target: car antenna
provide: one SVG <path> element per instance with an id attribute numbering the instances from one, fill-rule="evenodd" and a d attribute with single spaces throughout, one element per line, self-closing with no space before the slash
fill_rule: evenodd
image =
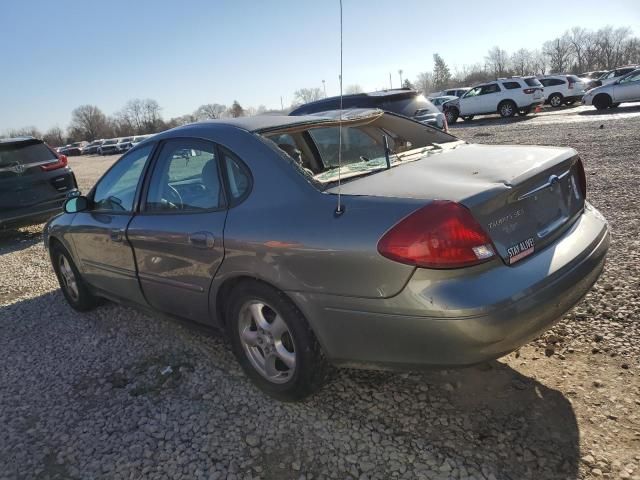
<path id="1" fill-rule="evenodd" d="M 339 84 L 340 90 L 339 113 L 339 140 L 338 163 L 337 207 L 335 211 L 335 216 L 341 216 L 344 212 L 344 207 L 341 201 L 341 178 L 342 156 L 342 126 L 343 92 L 343 17 L 342 0 L 339 0 L 340 10 L 340 69 Z"/>

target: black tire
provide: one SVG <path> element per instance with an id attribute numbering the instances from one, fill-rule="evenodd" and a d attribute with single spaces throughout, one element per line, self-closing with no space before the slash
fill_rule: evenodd
<path id="1" fill-rule="evenodd" d="M 604 110 L 608 108 L 612 105 L 612 101 L 610 96 L 606 94 L 599 94 L 593 99 L 593 103 L 594 107 L 598 110 Z"/>
<path id="2" fill-rule="evenodd" d="M 563 105 L 563 96 L 559 93 L 554 93 L 548 97 L 548 102 L 553 108 L 557 108 Z"/>
<path id="3" fill-rule="evenodd" d="M 615 108 L 619 107 L 620 103 L 618 102 L 616 103 L 612 103 L 610 106 L 610 108 Z"/>
<path id="4" fill-rule="evenodd" d="M 447 121 L 448 124 L 452 124 L 456 122 L 459 117 L 459 112 L 457 108 L 449 108 L 445 110 L 445 117 Z"/>
<path id="5" fill-rule="evenodd" d="M 462 117 L 463 121 L 468 122 L 472 121 L 474 117 L 474 115 L 467 115 L 469 116 L 464 116 Z"/>
<path id="6" fill-rule="evenodd" d="M 50 248 L 50 256 L 54 270 L 59 282 L 61 290 L 65 298 L 72 308 L 81 312 L 90 310 L 98 306 L 101 301 L 91 293 L 87 285 L 82 278 L 71 256 L 65 248 L 59 242 L 53 242 Z M 75 280 L 75 289 L 71 287 L 68 275 L 72 274 Z M 63 264 L 68 268 L 68 272 L 63 271 Z"/>
<path id="7" fill-rule="evenodd" d="M 299 401 L 318 390 L 326 382 L 330 368 L 322 350 L 312 330 L 301 312 L 285 294 L 266 284 L 255 281 L 246 281 L 236 286 L 230 296 L 225 313 L 226 322 L 234 354 L 246 374 L 256 386 L 269 395 L 283 401 Z M 246 305 L 257 304 L 262 312 L 266 309 L 283 320 L 288 329 L 286 333 L 290 351 L 294 354 L 295 366 L 289 377 L 279 383 L 270 380 L 252 363 L 250 349 L 266 357 L 262 349 L 264 344 L 249 347 L 241 338 L 241 329 L 245 330 L 243 319 L 248 306 Z M 266 346 L 276 356 L 273 346 Z M 287 366 L 281 363 L 287 373 L 291 371 Z M 269 316 L 264 314 L 265 320 Z"/>
<path id="8" fill-rule="evenodd" d="M 505 100 L 498 105 L 498 113 L 504 118 L 508 118 L 512 117 L 516 114 L 517 110 L 517 105 L 513 101 L 509 100 Z"/>

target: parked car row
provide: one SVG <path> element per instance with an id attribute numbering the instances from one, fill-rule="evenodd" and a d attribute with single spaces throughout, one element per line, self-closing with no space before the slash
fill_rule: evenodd
<path id="1" fill-rule="evenodd" d="M 123 153 L 127 151 L 138 143 L 152 136 L 152 134 L 143 135 L 105 139 L 99 139 L 88 142 L 84 141 L 80 142 L 76 142 L 65 146 L 56 148 L 56 152 L 68 156 L 74 156 L 95 154 L 104 155 Z"/>
<path id="2" fill-rule="evenodd" d="M 582 100 L 582 105 L 593 105 L 596 109 L 601 110 L 618 107 L 622 102 L 631 102 L 640 101 L 640 68 L 636 68 L 625 75 L 613 81 L 587 91 Z"/>

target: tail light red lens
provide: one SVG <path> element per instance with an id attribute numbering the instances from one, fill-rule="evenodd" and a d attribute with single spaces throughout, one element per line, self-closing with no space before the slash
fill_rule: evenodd
<path id="1" fill-rule="evenodd" d="M 68 163 L 68 159 L 67 159 L 66 155 L 58 154 L 55 155 L 59 158 L 57 162 L 41 166 L 41 169 L 45 171 L 49 171 L 58 169 L 66 167 Z"/>
<path id="2" fill-rule="evenodd" d="M 526 94 L 532 94 L 537 90 L 534 88 L 526 88 L 522 91 Z"/>
<path id="3" fill-rule="evenodd" d="M 398 262 L 421 267 L 442 269 L 466 267 L 482 263 L 489 260 L 496 255 L 491 239 L 473 217 L 467 208 L 455 202 L 438 200 L 412 213 L 386 232 L 378 243 L 378 250 L 381 255 Z"/>
<path id="4" fill-rule="evenodd" d="M 587 191 L 587 182 L 586 175 L 583 163 L 581 159 L 578 159 L 577 164 L 577 169 L 579 185 L 584 199 L 586 199 Z"/>

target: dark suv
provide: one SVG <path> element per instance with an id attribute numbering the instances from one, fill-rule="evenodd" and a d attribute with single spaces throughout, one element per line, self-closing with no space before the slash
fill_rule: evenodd
<path id="1" fill-rule="evenodd" d="M 395 89 L 366 93 L 343 95 L 342 109 L 365 108 L 376 108 L 405 116 L 425 124 L 443 130 L 447 129 L 444 115 L 419 92 L 411 89 Z M 295 116 L 304 115 L 340 109 L 340 96 L 323 99 L 305 104 L 294 109 L 290 114 Z"/>
<path id="2" fill-rule="evenodd" d="M 67 195 L 71 192 L 77 191 L 77 183 L 73 172 L 67 165 L 67 156 L 57 154 L 41 140 L 30 137 L 0 139 L 0 229 L 41 223 L 62 210 L 62 205 Z"/>

